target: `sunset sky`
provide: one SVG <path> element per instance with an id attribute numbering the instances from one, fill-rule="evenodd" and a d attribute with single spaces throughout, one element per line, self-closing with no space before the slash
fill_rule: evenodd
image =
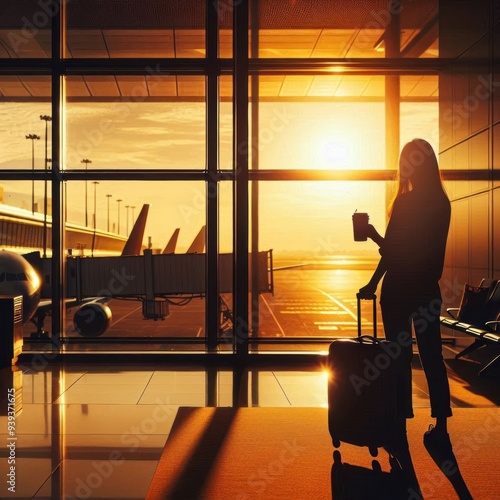
<path id="1" fill-rule="evenodd" d="M 66 164 L 68 169 L 85 167 L 80 161 L 85 158 L 92 160 L 87 169 L 147 168 L 201 169 L 205 167 L 205 109 L 203 103 L 115 103 L 68 103 L 65 128 Z M 301 168 L 343 169 L 396 168 L 384 165 L 384 107 L 382 103 L 304 103 L 277 102 L 260 104 L 260 168 L 285 169 Z M 352 242 L 351 215 L 355 210 L 369 212 L 373 223 L 382 231 L 385 223 L 385 183 L 271 181 L 260 185 L 260 241 L 262 250 L 272 248 L 275 252 L 301 250 L 317 254 L 368 251 L 375 250 L 372 244 Z M 145 235 L 151 236 L 155 247 L 163 247 L 176 227 L 181 227 L 177 250 L 185 250 L 205 222 L 204 187 L 202 182 L 122 182 L 87 183 L 89 222 L 93 219 L 94 187 L 96 187 L 97 227 L 105 231 L 107 224 L 107 194 L 111 194 L 110 203 L 110 226 L 117 223 L 117 199 L 121 199 L 120 226 L 123 235 L 126 228 L 126 206 L 135 206 L 135 217 L 144 203 L 152 204 Z M 35 142 L 35 168 L 44 168 L 44 124 L 38 115 L 51 113 L 49 104 L 1 103 L 0 108 L 0 144 L 2 152 L 0 168 L 31 168 L 31 142 L 25 139 L 25 134 L 38 134 L 42 139 Z M 425 138 L 437 148 L 437 105 L 432 103 L 401 104 L 401 144 L 415 137 Z M 231 105 L 222 102 L 220 125 L 221 136 L 220 153 L 220 168 L 231 168 Z M 231 249 L 231 184 L 221 183 L 221 252 Z M 68 221 L 84 225 L 84 182 L 73 182 L 68 185 Z M 1 182 L 6 193 L 22 193 L 31 204 L 31 182 Z M 42 194 L 42 183 L 37 183 L 36 192 L 37 200 Z"/>

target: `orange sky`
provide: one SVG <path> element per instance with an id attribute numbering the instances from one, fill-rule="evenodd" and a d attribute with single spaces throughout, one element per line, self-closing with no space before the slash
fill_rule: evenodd
<path id="1" fill-rule="evenodd" d="M 97 103 L 68 105 L 66 123 L 66 164 L 68 169 L 84 167 L 80 159 L 87 158 L 93 162 L 87 168 L 172 168 L 203 169 L 205 165 L 205 117 L 203 103 Z M 382 103 L 281 103 L 260 104 L 259 156 L 260 168 L 384 169 L 384 108 Z M 385 223 L 385 183 L 271 181 L 260 184 L 260 233 L 261 249 L 273 248 L 276 252 L 301 250 L 323 255 L 327 252 L 371 251 L 369 244 L 352 242 L 351 215 L 354 210 L 370 212 L 373 223 L 382 230 Z M 163 247 L 176 227 L 181 227 L 178 245 L 179 252 L 187 247 L 205 221 L 204 183 L 200 182 L 105 182 L 96 186 L 97 226 L 105 231 L 107 224 L 107 194 L 112 194 L 110 201 L 110 224 L 117 223 L 117 199 L 121 199 L 121 233 L 126 229 L 126 206 L 135 206 L 135 217 L 143 203 L 152 204 L 145 235 L 152 236 L 154 246 Z M 35 143 L 35 168 L 44 168 L 44 124 L 38 116 L 48 112 L 48 104 L 1 103 L 0 141 L 3 153 L 0 168 L 31 168 L 31 143 L 23 137 L 29 133 L 40 134 L 41 140 Z M 437 148 L 437 103 L 401 104 L 401 144 L 418 136 L 427 139 Z M 221 251 L 229 251 L 231 246 L 231 183 L 221 183 Z M 229 104 L 221 104 L 221 131 L 220 168 L 231 168 L 231 108 Z M 84 182 L 73 182 L 68 185 L 68 220 L 84 224 Z M 31 183 L 3 182 L 6 191 L 21 192 L 31 199 Z M 92 220 L 94 187 L 87 183 L 89 220 Z M 37 197 L 42 195 L 41 183 L 37 183 Z M 130 226 L 132 212 L 129 208 Z"/>

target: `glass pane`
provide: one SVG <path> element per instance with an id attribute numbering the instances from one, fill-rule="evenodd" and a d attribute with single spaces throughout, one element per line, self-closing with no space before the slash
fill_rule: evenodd
<path id="1" fill-rule="evenodd" d="M 385 119 L 383 102 L 317 102 L 259 102 L 259 130 L 255 134 L 259 139 L 259 145 L 252 147 L 251 151 L 258 149 L 259 157 L 258 168 L 263 169 L 379 169 L 384 168 L 384 125 Z M 363 128 L 363 134 L 359 134 L 361 123 Z"/>
<path id="2" fill-rule="evenodd" d="M 219 169 L 231 169 L 233 164 L 233 116 L 232 93 L 232 77 L 221 77 L 219 81 L 220 98 L 219 109 Z"/>
<path id="3" fill-rule="evenodd" d="M 219 252 L 219 330 L 218 335 L 220 342 L 220 350 L 233 351 L 234 345 L 233 298 L 233 207 L 233 187 L 232 183 L 227 181 L 219 183 Z"/>
<path id="4" fill-rule="evenodd" d="M 82 160 L 91 160 L 85 167 L 101 169 L 200 169 L 205 167 L 205 77 L 157 76 L 121 76 L 102 76 L 68 77 L 66 83 L 68 101 L 66 107 L 66 153 L 65 164 L 67 169 L 80 169 Z"/>
<path id="5" fill-rule="evenodd" d="M 389 189 L 384 182 L 289 182 L 259 182 L 259 204 L 262 214 L 258 221 L 260 250 L 273 249 L 273 266 L 274 294 L 261 294 L 259 305 L 259 325 L 258 336 L 266 339 L 287 340 L 300 337 L 309 337 L 314 344 L 314 337 L 325 338 L 356 335 L 356 292 L 368 282 L 377 264 L 379 255 L 377 246 L 370 240 L 363 242 L 353 241 L 352 215 L 355 211 L 368 213 L 372 224 L 381 232 L 385 232 L 387 199 L 392 195 L 392 185 Z"/>
<path id="6" fill-rule="evenodd" d="M 0 149 L 2 153 L 0 160 L 0 169 L 27 170 L 35 170 L 44 169 L 46 160 L 50 160 L 51 153 L 51 131 L 50 114 L 51 110 L 50 97 L 50 77 L 10 77 L 5 75 L 0 77 L 0 93 L 5 96 L 0 98 Z M 50 170 L 50 161 L 47 161 L 47 166 Z"/>
<path id="7" fill-rule="evenodd" d="M 67 276 L 66 296 L 70 299 L 78 299 L 82 302 L 91 301 L 91 305 L 76 305 L 68 315 L 65 335 L 73 343 L 90 337 L 96 343 L 114 341 L 118 344 L 148 341 L 158 343 L 155 348 L 169 350 L 181 340 L 186 344 L 181 348 L 189 348 L 190 343 L 203 350 L 205 315 L 205 188 L 203 182 L 147 182 L 76 181 L 68 182 L 64 193 L 69 201 L 66 214 Z M 96 320 L 87 322 L 95 314 Z"/>
<path id="8" fill-rule="evenodd" d="M 400 104 L 400 138 L 401 148 L 408 142 L 416 138 L 421 138 L 429 142 L 437 155 L 439 151 L 440 140 L 439 117 L 439 105 L 437 101 L 423 102 L 410 102 L 405 101 Z"/>
<path id="9" fill-rule="evenodd" d="M 14 249 L 19 253 L 35 251 L 44 252 L 50 254 L 50 247 L 51 243 L 50 234 L 52 208 L 50 183 L 45 184 L 41 181 L 0 181 L 0 205 L 2 212 L 2 230 L 0 234 L 0 247 L 4 249 Z M 45 191 L 47 195 L 47 204 L 45 204 Z M 46 236 L 44 239 L 44 226 L 46 230 Z"/>
<path id="10" fill-rule="evenodd" d="M 139 0 L 128 1 L 125 6 L 121 0 L 92 0 L 83 2 L 67 2 L 66 49 L 65 57 L 84 58 L 205 58 L 205 17 L 206 3 L 193 0 L 181 2 L 157 2 L 153 5 Z"/>
<path id="11" fill-rule="evenodd" d="M 258 166 L 254 160 L 253 167 L 263 169 L 373 169 L 396 168 L 385 164 L 385 137 L 386 109 L 384 101 L 384 77 L 333 76 L 307 77 L 300 76 L 259 77 L 259 82 L 258 129 L 250 132 L 259 141 L 251 149 L 251 153 L 258 150 Z M 401 78 L 400 129 L 400 145 L 416 137 L 420 137 L 430 141 L 438 152 L 439 129 L 437 91 L 437 80 L 433 77 Z M 290 84 L 288 92 L 286 81 Z"/>

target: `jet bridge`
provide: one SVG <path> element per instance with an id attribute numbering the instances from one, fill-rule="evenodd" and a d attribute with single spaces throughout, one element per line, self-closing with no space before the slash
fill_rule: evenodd
<path id="1" fill-rule="evenodd" d="M 153 254 L 151 250 L 146 250 L 142 256 L 97 257 L 76 257 L 67 259 L 67 295 L 82 300 L 89 297 L 129 298 L 143 301 L 143 316 L 147 319 L 164 319 L 168 314 L 168 304 L 174 299 L 193 297 L 203 297 L 206 293 L 205 274 L 206 258 L 205 254 Z M 251 270 L 253 257 L 249 255 L 250 272 L 256 272 L 258 277 L 258 293 L 273 293 L 272 258 L 272 250 L 257 253 L 257 270 Z M 233 292 L 233 261 L 232 254 L 221 254 L 219 260 L 219 294 L 228 294 Z"/>

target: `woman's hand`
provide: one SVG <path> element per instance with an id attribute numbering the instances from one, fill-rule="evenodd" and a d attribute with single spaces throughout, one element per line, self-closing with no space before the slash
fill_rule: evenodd
<path id="1" fill-rule="evenodd" d="M 374 298 L 377 289 L 377 285 L 370 282 L 365 286 L 359 289 L 359 291 L 357 295 L 358 298 L 363 299 L 370 300 Z"/>
<path id="2" fill-rule="evenodd" d="M 368 224 L 366 233 L 368 238 L 372 239 L 375 243 L 381 246 L 384 240 L 384 238 L 380 235 L 372 224 Z"/>

